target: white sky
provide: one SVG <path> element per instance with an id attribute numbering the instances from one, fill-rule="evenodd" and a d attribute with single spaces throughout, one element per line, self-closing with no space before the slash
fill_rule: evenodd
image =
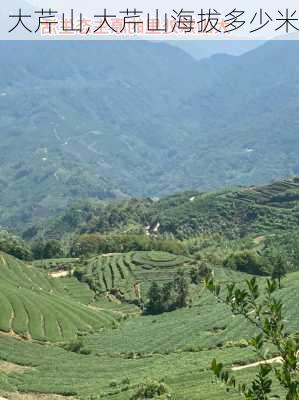
<path id="1" fill-rule="evenodd" d="M 154 16 L 155 10 L 159 8 L 161 15 L 166 12 L 170 17 L 173 9 L 178 10 L 193 10 L 197 15 L 202 9 L 206 12 L 210 9 L 215 9 L 223 15 L 235 9 L 246 11 L 246 27 L 251 19 L 261 8 L 273 16 L 274 22 L 263 29 L 253 34 L 249 34 L 247 30 L 243 31 L 239 30 L 234 31 L 230 37 L 225 38 L 239 40 L 244 39 L 249 40 L 264 40 L 284 35 L 285 31 L 281 30 L 278 32 L 274 31 L 278 23 L 275 19 L 279 17 L 278 12 L 280 10 L 285 13 L 287 7 L 291 14 L 294 10 L 298 10 L 296 16 L 299 19 L 299 7 L 295 0 L 249 0 L 212 0 L 173 0 L 133 0 L 49 0 L 1 0 L 4 4 L 4 9 L 11 8 L 11 12 L 15 12 L 23 4 L 26 10 L 25 3 L 32 5 L 36 9 L 44 8 L 47 9 L 51 8 L 61 14 L 62 12 L 69 13 L 72 7 L 75 11 L 75 15 L 79 15 L 80 12 L 87 17 L 91 18 L 96 14 L 102 14 L 104 9 L 107 8 L 108 13 L 117 14 L 122 10 L 136 8 L 143 11 L 144 19 L 146 18 L 146 14 L 149 13 Z M 168 35 L 167 39 L 181 39 L 178 36 Z M 8 21 L 7 15 L 1 15 L 1 8 L 0 11 L 0 20 L 4 18 Z M 224 39 L 216 35 L 212 39 Z M 151 35 L 147 35 L 147 39 L 151 39 Z M 204 38 L 196 36 L 197 40 Z M 159 36 L 159 39 L 165 39 L 165 34 L 163 38 Z M 4 32 L 8 33 L 6 27 Z M 0 40 L 2 33 L 0 29 Z M 258 16 L 255 21 L 259 20 Z M 27 34 L 26 38 L 30 39 Z"/>

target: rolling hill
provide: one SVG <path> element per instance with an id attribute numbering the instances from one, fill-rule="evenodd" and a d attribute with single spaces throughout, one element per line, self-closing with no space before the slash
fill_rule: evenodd
<path id="1" fill-rule="evenodd" d="M 23 235 L 29 239 L 39 235 L 49 237 L 55 234 L 60 238 L 70 234 L 89 233 L 97 232 L 103 234 L 140 233 L 158 235 L 172 235 L 181 239 L 203 235 L 218 235 L 231 239 L 253 235 L 257 236 L 279 234 L 295 231 L 298 229 L 299 214 L 299 178 L 278 181 L 264 186 L 243 187 L 208 192 L 188 191 L 158 199 L 144 198 L 104 203 L 100 202 L 79 202 L 68 208 L 62 216 L 32 227 Z"/>
<path id="2" fill-rule="evenodd" d="M 131 301 L 136 300 L 136 294 L 134 291 L 134 285 L 138 284 L 141 297 L 145 296 L 152 282 L 155 281 L 161 283 L 167 282 L 171 280 L 177 270 L 182 269 L 185 271 L 190 271 L 192 265 L 195 265 L 194 260 L 183 256 L 178 256 L 169 253 L 152 251 L 150 252 L 139 252 L 125 253 L 107 256 L 102 256 L 96 257 L 90 260 L 87 268 L 83 268 L 81 272 L 81 279 L 86 282 L 100 295 L 109 292 L 114 293 L 126 301 Z"/>

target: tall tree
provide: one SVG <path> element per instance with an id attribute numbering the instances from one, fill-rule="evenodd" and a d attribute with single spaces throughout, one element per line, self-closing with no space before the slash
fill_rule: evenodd
<path id="1" fill-rule="evenodd" d="M 278 255 L 273 261 L 272 278 L 274 280 L 278 280 L 278 285 L 280 290 L 281 288 L 281 281 L 283 277 L 285 277 L 287 270 L 286 264 L 285 261 L 282 256 Z"/>
<path id="2" fill-rule="evenodd" d="M 152 314 L 157 314 L 163 312 L 162 292 L 160 287 L 157 282 L 153 281 L 151 285 L 148 292 L 148 296 L 147 311 Z"/>

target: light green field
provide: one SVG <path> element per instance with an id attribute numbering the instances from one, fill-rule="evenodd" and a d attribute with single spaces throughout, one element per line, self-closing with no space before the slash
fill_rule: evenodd
<path id="1" fill-rule="evenodd" d="M 78 282 L 74 278 L 67 280 L 60 280 L 51 278 L 45 273 L 33 267 L 28 266 L 12 257 L 1 253 L 0 258 L 0 331 L 17 334 L 23 337 L 41 341 L 60 342 L 67 341 L 75 338 L 79 332 L 91 332 L 112 324 L 114 319 L 108 311 L 93 311 L 87 305 L 92 299 L 91 292 L 87 286 Z"/>
<path id="2" fill-rule="evenodd" d="M 212 375 L 208 369 L 212 358 L 217 355 L 225 359 L 226 365 L 232 365 L 239 360 L 239 349 L 233 348 L 224 351 L 214 350 L 197 353 L 185 353 L 179 354 L 173 353 L 164 356 L 158 355 L 137 359 L 116 358 L 107 356 L 83 355 L 67 352 L 54 346 L 39 346 L 27 342 L 17 341 L 12 338 L 0 338 L 0 358 L 16 363 L 35 367 L 21 374 L 13 373 L 0 375 L 0 386 L 1 390 L 47 393 L 56 393 L 64 395 L 75 395 L 79 398 L 89 399 L 91 395 L 98 395 L 104 398 L 123 400 L 128 400 L 138 384 L 142 382 L 147 378 L 158 379 L 164 379 L 171 387 L 176 394 L 178 399 L 212 399 L 221 400 L 232 398 L 212 383 Z M 252 351 L 246 348 L 243 352 L 243 359 L 250 361 L 253 357 Z"/>
<path id="3" fill-rule="evenodd" d="M 194 261 L 186 257 L 174 255 L 169 253 L 154 251 L 148 252 L 138 252 L 105 256 L 94 257 L 89 263 L 85 271 L 85 277 L 90 283 L 92 287 L 96 288 L 97 292 L 101 294 L 115 289 L 124 294 L 127 299 L 136 299 L 133 288 L 134 283 L 139 283 L 141 288 L 141 294 L 145 295 L 151 283 L 156 280 L 161 283 L 171 280 L 178 269 L 188 270 Z"/>
<path id="4" fill-rule="evenodd" d="M 191 286 L 192 302 L 191 307 L 155 316 L 142 316 L 125 305 L 110 302 L 101 296 L 95 304 L 102 312 L 93 312 L 73 297 L 77 290 L 82 285 L 69 278 L 54 281 L 37 271 L 42 290 L 30 287 L 26 280 L 22 288 L 14 287 L 15 292 L 11 292 L 13 285 L 6 281 L 5 287 L 11 287 L 5 292 L 1 290 L 1 299 L 18 299 L 19 304 L 24 307 L 29 303 L 35 311 L 45 307 L 47 318 L 68 317 L 78 329 L 77 323 L 88 320 L 96 316 L 97 324 L 93 325 L 93 332 L 82 337 L 85 355 L 64 350 L 56 345 L 44 344 L 15 338 L 0 334 L 0 360 L 30 367 L 21 373 L 17 371 L 0 372 L 0 394 L 7 392 L 52 393 L 68 396 L 73 395 L 76 399 L 89 400 L 109 399 L 114 400 L 129 400 L 139 384 L 147 379 L 164 380 L 178 400 L 222 400 L 239 399 L 237 395 L 225 391 L 223 387 L 213 383 L 213 377 L 209 367 L 214 356 L 229 369 L 234 365 L 249 364 L 257 360 L 256 355 L 246 341 L 255 331 L 240 318 L 233 318 L 227 308 L 219 303 L 201 286 Z M 290 330 L 299 330 L 299 323 L 297 310 L 299 291 L 299 273 L 288 274 L 283 283 L 283 289 L 277 294 L 284 299 L 284 313 Z M 222 282 L 233 280 L 241 284 L 248 277 L 244 274 L 222 269 L 215 269 L 216 279 Z M 5 261 L 1 265 L 5 270 L 10 264 L 17 265 L 15 273 L 27 272 L 27 267 L 13 259 L 2 255 Z M 249 368 L 235 374 L 243 382 L 253 377 L 254 369 Z M 142 259 L 141 263 L 130 261 L 137 271 L 150 257 L 145 257 L 145 253 L 139 253 L 137 261 Z M 117 324 L 110 324 L 112 316 L 120 312 L 128 317 Z M 155 266 L 157 274 L 164 272 L 165 265 Z M 12 272 L 7 273 L 7 279 L 13 280 Z M 41 298 L 50 302 L 42 306 Z M 163 263 L 173 261 L 164 257 Z M 157 263 L 155 254 L 151 262 Z M 26 323 L 21 317 L 19 324 Z M 261 278 L 259 283 L 263 284 L 265 278 Z M 0 300 L 2 307 L 6 300 Z M 27 327 L 26 335 L 32 329 Z M 19 284 L 21 279 L 15 279 Z M 71 312 L 75 315 L 70 317 Z"/>

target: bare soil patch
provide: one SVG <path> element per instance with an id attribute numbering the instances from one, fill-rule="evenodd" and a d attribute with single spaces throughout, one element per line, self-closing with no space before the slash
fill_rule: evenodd
<path id="1" fill-rule="evenodd" d="M 69 271 L 58 271 L 60 272 L 55 272 L 49 273 L 49 276 L 53 277 L 51 278 L 56 278 L 67 277 L 71 274 L 70 273 Z"/>
<path id="2" fill-rule="evenodd" d="M 9 372 L 14 372 L 21 373 L 26 371 L 27 370 L 31 369 L 31 367 L 22 366 L 8 362 L 2 361 L 0 361 L 0 372 L 11 373 Z M 1 400 L 1 397 L 0 399 Z"/>
<path id="3" fill-rule="evenodd" d="M 7 393 L 4 398 L 0 396 L 0 400 L 77 400 L 73 397 L 67 397 L 58 395 L 48 394 L 33 394 L 27 393 L 29 394 L 13 393 Z"/>

